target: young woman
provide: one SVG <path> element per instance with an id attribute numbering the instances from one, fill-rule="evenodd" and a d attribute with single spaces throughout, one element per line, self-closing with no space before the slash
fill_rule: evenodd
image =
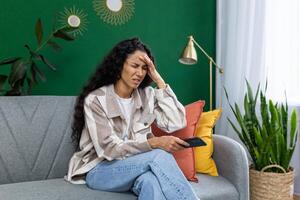
<path id="1" fill-rule="evenodd" d="M 139 39 L 134 38 L 119 42 L 104 59 L 88 83 L 83 89 L 76 101 L 73 125 L 73 137 L 79 149 L 70 160 L 68 173 L 65 178 L 72 183 L 85 184 L 92 189 L 116 192 L 132 191 L 140 200 L 161 200 L 198 199 L 191 186 L 184 176 L 170 152 L 181 150 L 189 144 L 178 138 L 171 136 L 154 137 L 151 131 L 151 126 L 153 122 L 166 132 L 172 132 L 186 126 L 185 112 L 184 108 L 171 89 L 164 81 L 155 68 L 154 59 L 149 50 Z M 152 81 L 158 85 L 155 89 L 149 86 Z"/>

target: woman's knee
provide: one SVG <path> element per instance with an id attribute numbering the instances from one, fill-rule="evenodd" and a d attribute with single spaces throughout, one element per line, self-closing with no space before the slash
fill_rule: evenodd
<path id="1" fill-rule="evenodd" d="M 153 148 L 152 153 L 154 156 L 154 158 L 159 158 L 166 161 L 174 160 L 174 158 L 172 154 L 164 150 L 160 149 L 154 149 Z"/>

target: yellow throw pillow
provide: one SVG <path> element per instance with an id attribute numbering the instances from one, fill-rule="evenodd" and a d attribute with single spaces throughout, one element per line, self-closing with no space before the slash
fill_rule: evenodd
<path id="1" fill-rule="evenodd" d="M 194 148 L 195 164 L 196 172 L 208 174 L 212 176 L 218 176 L 218 174 L 216 166 L 214 161 L 211 157 L 213 152 L 213 138 L 212 136 L 213 132 L 213 128 L 215 125 L 221 114 L 222 110 L 221 109 L 217 109 L 212 111 L 202 113 L 197 123 L 195 134 L 196 137 L 199 137 L 205 141 L 207 145 L 205 146 L 198 147 Z"/>

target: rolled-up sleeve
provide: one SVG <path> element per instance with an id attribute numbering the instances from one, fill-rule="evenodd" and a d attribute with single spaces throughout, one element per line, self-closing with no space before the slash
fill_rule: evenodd
<path id="1" fill-rule="evenodd" d="M 128 156 L 151 150 L 151 148 L 147 140 L 147 135 L 138 138 L 134 140 L 127 140 L 125 141 L 120 138 L 114 133 L 112 125 L 105 112 L 101 106 L 99 102 L 95 96 L 88 96 L 85 101 L 84 107 L 85 119 L 86 125 L 93 144 L 98 157 L 102 156 L 108 160 L 120 159 L 124 159 Z"/>
<path id="2" fill-rule="evenodd" d="M 170 133 L 183 128 L 186 127 L 186 122 L 185 109 L 183 105 L 178 101 L 176 96 L 174 92 L 172 90 L 168 84 L 165 89 L 154 89 L 154 113 L 156 116 L 156 121 L 155 121 L 158 127 L 166 132 Z"/>

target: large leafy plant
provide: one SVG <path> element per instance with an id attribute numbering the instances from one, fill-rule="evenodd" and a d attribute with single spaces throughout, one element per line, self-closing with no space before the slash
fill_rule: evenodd
<path id="1" fill-rule="evenodd" d="M 0 65 L 11 65 L 9 75 L 0 74 L 0 95 L 10 95 L 12 96 L 17 95 L 30 94 L 32 87 L 38 83 L 38 78 L 42 81 L 46 81 L 46 77 L 38 65 L 43 64 L 55 71 L 56 69 L 54 65 L 50 63 L 46 57 L 40 53 L 42 49 L 48 46 L 53 48 L 56 51 L 60 51 L 61 47 L 53 40 L 56 38 L 60 38 L 67 41 L 72 41 L 76 38 L 71 34 L 77 27 L 72 27 L 67 25 L 59 28 L 53 28 L 52 31 L 47 38 L 43 41 L 43 28 L 42 24 L 41 19 L 38 19 L 35 26 L 35 33 L 37 40 L 37 46 L 34 51 L 27 43 L 24 46 L 28 52 L 28 56 L 22 57 L 15 57 L 4 59 L 0 61 Z M 2 89 L 6 82 L 8 82 L 9 88 L 7 89 Z"/>
<path id="2" fill-rule="evenodd" d="M 229 102 L 230 107 L 238 123 L 239 128 L 228 118 L 227 118 L 232 127 L 246 147 L 250 154 L 253 162 L 253 165 L 256 170 L 260 170 L 264 167 L 273 164 L 282 166 L 285 170 L 289 171 L 289 164 L 293 154 L 296 144 L 298 131 L 297 128 L 297 114 L 295 108 L 292 112 L 290 118 L 290 126 L 288 126 L 289 120 L 287 103 L 283 104 L 274 103 L 272 100 L 267 101 L 265 93 L 267 86 L 263 92 L 258 85 L 255 96 L 254 95 L 248 81 L 246 81 L 247 87 L 247 91 L 244 97 L 244 115 L 241 111 L 236 102 L 233 107 Z M 259 95 L 260 97 L 260 114 L 261 118 L 258 118 L 256 111 L 256 106 Z M 277 168 L 267 170 L 269 171 L 280 172 Z M 226 97 L 229 103 L 228 94 L 225 88 Z"/>

